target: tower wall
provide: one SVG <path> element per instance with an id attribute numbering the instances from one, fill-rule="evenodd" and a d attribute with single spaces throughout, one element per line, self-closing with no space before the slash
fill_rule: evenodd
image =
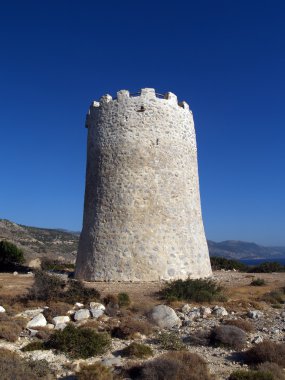
<path id="1" fill-rule="evenodd" d="M 164 98 L 158 97 L 153 89 L 142 89 L 138 96 L 130 96 L 128 91 L 119 91 L 115 100 L 108 95 L 103 96 L 100 101 L 92 104 L 87 117 L 88 141 L 86 182 L 83 227 L 80 239 L 76 268 L 76 278 L 92 281 L 154 281 L 162 279 L 193 278 L 205 277 L 211 275 L 210 261 L 201 214 L 197 160 L 196 138 L 192 114 L 187 103 L 183 102 L 178 105 L 176 96 L 169 92 Z"/>

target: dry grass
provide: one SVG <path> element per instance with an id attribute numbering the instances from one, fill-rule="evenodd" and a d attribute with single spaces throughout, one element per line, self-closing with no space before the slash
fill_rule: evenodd
<path id="1" fill-rule="evenodd" d="M 113 375 L 109 368 L 99 363 L 94 363 L 96 364 L 88 365 L 82 365 L 79 372 L 76 373 L 76 379 L 81 380 L 113 380 Z"/>
<path id="2" fill-rule="evenodd" d="M 228 320 L 223 323 L 226 325 L 235 326 L 241 329 L 246 332 L 250 332 L 249 333 L 254 331 L 254 325 L 250 322 L 246 320 L 242 319 L 239 319 L 235 320 Z"/>
<path id="3" fill-rule="evenodd" d="M 270 341 L 265 341 L 256 345 L 250 349 L 244 352 L 244 359 L 246 363 L 253 364 L 258 364 L 262 363 L 267 362 L 275 363 L 283 367 L 285 362 L 285 343 L 277 343 Z"/>
<path id="4" fill-rule="evenodd" d="M 113 328 L 112 332 L 112 336 L 117 338 L 124 339 L 130 338 L 132 337 L 137 333 L 139 333 L 147 336 L 151 334 L 153 331 L 153 325 L 146 321 L 128 317 L 123 319 L 122 320 L 121 324 L 117 327 Z"/>
<path id="5" fill-rule="evenodd" d="M 5 313 L 0 313 L 0 339 L 4 339 L 10 342 L 15 342 L 18 338 L 23 329 L 26 325 L 27 321 L 25 319 L 21 318 L 14 318 L 9 316 Z"/>
<path id="6" fill-rule="evenodd" d="M 244 347 L 246 343 L 246 333 L 241 329 L 235 326 L 227 325 L 223 325 L 215 327 L 214 327 L 211 334 L 211 340 L 213 343 L 217 343 L 226 346 L 232 347 L 236 349 L 240 349 Z"/>

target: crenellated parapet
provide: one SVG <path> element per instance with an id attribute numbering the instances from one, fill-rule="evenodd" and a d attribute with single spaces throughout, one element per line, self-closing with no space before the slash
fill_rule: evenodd
<path id="1" fill-rule="evenodd" d="M 110 103 L 116 102 L 117 103 L 123 103 L 128 101 L 133 98 L 138 102 L 144 103 L 146 101 L 157 100 L 165 102 L 166 104 L 170 104 L 178 107 L 187 111 L 191 111 L 188 104 L 184 101 L 179 102 L 176 95 L 172 92 L 168 92 L 164 94 L 157 93 L 154 88 L 142 88 L 139 92 L 135 93 L 131 93 L 127 90 L 121 90 L 117 92 L 116 97 L 113 98 L 110 94 L 106 94 L 101 97 L 99 101 L 93 101 L 90 107 L 86 117 L 86 127 L 88 127 L 90 121 L 96 114 L 101 107 L 106 107 Z"/>

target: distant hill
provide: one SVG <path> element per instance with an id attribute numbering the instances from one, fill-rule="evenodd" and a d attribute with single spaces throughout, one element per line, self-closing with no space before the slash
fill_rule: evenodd
<path id="1" fill-rule="evenodd" d="M 68 231 L 63 229 L 51 229 L 32 227 L 17 224 L 8 220 L 0 219 L 0 240 L 6 239 L 14 243 L 24 250 L 28 262 L 33 259 L 47 256 L 53 258 L 61 258 L 73 262 L 75 261 L 79 238 L 79 232 Z M 240 241 L 229 240 L 229 241 L 218 242 L 208 241 L 209 250 L 211 256 L 218 256 L 236 259 L 277 258 L 285 257 L 285 247 L 266 247 L 251 243 Z"/>

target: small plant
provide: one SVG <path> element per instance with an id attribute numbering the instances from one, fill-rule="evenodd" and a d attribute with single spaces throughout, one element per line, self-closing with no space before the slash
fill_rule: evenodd
<path id="1" fill-rule="evenodd" d="M 100 298 L 100 294 L 97 290 L 93 288 L 85 287 L 83 283 L 81 281 L 75 280 L 69 280 L 67 286 L 67 290 L 60 296 L 62 296 L 62 300 L 69 303 L 81 302 L 86 303 L 92 301 L 98 301 Z"/>
<path id="2" fill-rule="evenodd" d="M 83 365 L 80 367 L 80 371 L 76 373 L 76 378 L 79 380 L 113 380 L 113 376 L 112 373 L 109 368 L 99 363 L 95 363 L 91 365 Z"/>
<path id="3" fill-rule="evenodd" d="M 34 341 L 29 343 L 21 349 L 21 351 L 26 352 L 38 350 L 42 350 L 46 349 L 44 342 L 38 341 Z"/>
<path id="4" fill-rule="evenodd" d="M 252 281 L 250 284 L 252 286 L 264 286 L 266 284 L 265 280 L 260 278 L 257 278 L 253 280 Z"/>
<path id="5" fill-rule="evenodd" d="M 262 300 L 268 303 L 275 304 L 280 304 L 284 303 L 285 299 L 285 289 L 283 288 L 275 290 L 274 290 L 266 294 L 262 297 Z"/>
<path id="6" fill-rule="evenodd" d="M 130 298 L 128 294 L 126 293 L 119 293 L 118 296 L 118 301 L 119 307 L 128 307 L 130 304 Z"/>
<path id="7" fill-rule="evenodd" d="M 185 349 L 185 345 L 182 342 L 177 333 L 173 332 L 164 332 L 164 331 L 157 335 L 157 339 L 159 344 L 162 349 L 166 350 L 179 351 Z"/>
<path id="8" fill-rule="evenodd" d="M 27 299 L 32 300 L 46 301 L 51 300 L 56 300 L 60 298 L 62 292 L 65 285 L 65 281 L 56 276 L 48 274 L 49 273 L 39 270 L 35 271 L 35 277 L 33 286 L 29 290 L 27 297 Z"/>
<path id="9" fill-rule="evenodd" d="M 63 302 L 57 301 L 59 302 L 57 302 L 52 301 L 48 303 L 48 308 L 44 309 L 43 313 L 46 319 L 49 323 L 52 323 L 52 319 L 56 316 L 62 316 L 67 315 L 67 313 L 71 308 L 72 310 L 73 305 Z"/>
<path id="10" fill-rule="evenodd" d="M 0 322 L 0 338 L 6 340 L 10 342 L 15 342 L 18 338 L 23 329 L 23 319 L 19 318 L 20 319 L 14 318 L 9 317 L 5 315 L 1 317 Z"/>
<path id="11" fill-rule="evenodd" d="M 96 333 L 93 329 L 83 328 L 78 329 L 72 325 L 68 325 L 64 330 L 59 330 L 52 334 L 49 340 L 46 344 L 46 347 L 58 350 L 68 354 L 71 358 L 86 358 L 97 355 L 102 354 L 110 347 L 111 341 L 110 336 L 106 333 Z"/>
<path id="12" fill-rule="evenodd" d="M 147 358 L 153 355 L 153 351 L 152 351 L 151 347 L 147 346 L 147 345 L 134 342 L 129 345 L 129 346 L 122 350 L 122 354 L 125 356 L 131 357 L 134 358 L 138 358 L 142 359 Z"/>
<path id="13" fill-rule="evenodd" d="M 255 345 L 255 346 L 244 352 L 244 360 L 249 364 L 257 364 L 267 362 L 276 363 L 277 365 L 284 366 L 285 360 L 285 343 L 276 343 L 268 340 Z"/>
<path id="14" fill-rule="evenodd" d="M 219 344 L 235 348 L 236 349 L 240 349 L 244 347 L 246 343 L 246 336 L 245 332 L 241 329 L 235 326 L 227 325 L 223 325 L 215 327 L 214 327 L 211 334 L 211 341 L 215 344 Z"/>
<path id="15" fill-rule="evenodd" d="M 182 301 L 208 302 L 215 300 L 221 300 L 221 297 L 223 297 L 222 288 L 213 281 L 208 279 L 197 279 L 193 280 L 188 278 L 187 280 L 176 280 L 169 283 L 160 291 L 160 296 L 164 299 L 171 301 L 177 300 Z"/>
<path id="16" fill-rule="evenodd" d="M 266 362 L 262 363 L 257 366 L 257 370 L 270 373 L 273 375 L 274 379 L 275 380 L 285 380 L 285 373 L 283 369 L 278 365 L 274 363 Z"/>
<path id="17" fill-rule="evenodd" d="M 208 380 L 212 379 L 207 367 L 206 363 L 199 355 L 185 351 L 176 352 L 174 351 L 162 355 L 153 360 L 145 362 L 140 366 L 132 367 L 129 371 L 129 377 L 141 380 L 191 380 Z"/>
<path id="18" fill-rule="evenodd" d="M 242 319 L 238 319 L 236 320 L 229 320 L 225 321 L 225 325 L 235 326 L 241 329 L 246 332 L 252 332 L 254 329 L 254 327 L 252 323 L 246 320 Z"/>
<path id="19" fill-rule="evenodd" d="M 231 259 L 227 259 L 223 257 L 218 257 L 212 256 L 214 257 L 210 257 L 211 265 L 212 269 L 215 270 L 222 270 L 220 269 L 229 270 L 237 270 L 241 272 L 247 272 L 248 268 L 249 267 L 245 264 L 239 261 Z"/>
<path id="20" fill-rule="evenodd" d="M 113 328 L 112 331 L 112 336 L 115 337 L 122 339 L 125 339 L 133 337 L 136 333 L 139 333 L 145 335 L 149 335 L 153 332 L 153 327 L 149 322 L 132 318 L 126 317 L 128 318 L 123 319 L 120 325 Z"/>
<path id="21" fill-rule="evenodd" d="M 275 380 L 275 379 L 271 373 L 267 371 L 245 370 L 238 370 L 236 371 L 235 371 L 230 375 L 229 380 Z"/>

